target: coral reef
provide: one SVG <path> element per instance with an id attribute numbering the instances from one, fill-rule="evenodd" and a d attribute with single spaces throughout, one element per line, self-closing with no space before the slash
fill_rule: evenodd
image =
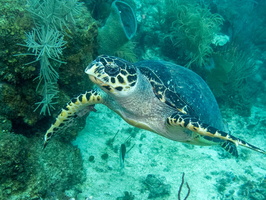
<path id="1" fill-rule="evenodd" d="M 69 143 L 76 135 L 82 125 L 79 125 L 74 131 L 67 129 L 70 133 L 64 140 L 58 141 L 51 145 L 52 149 L 43 151 L 42 144 L 43 132 L 51 122 L 49 118 L 39 115 L 39 113 L 34 111 L 36 107 L 35 102 L 42 102 L 42 96 L 35 90 L 39 83 L 36 79 L 40 72 L 40 62 L 33 62 L 34 57 L 26 55 L 26 48 L 17 44 L 22 44 L 24 40 L 31 39 L 37 43 L 31 43 L 38 46 L 41 42 L 33 39 L 40 39 L 42 34 L 47 31 L 41 28 L 31 32 L 32 29 L 35 25 L 30 14 L 26 9 L 26 0 L 8 0 L 1 4 L 0 12 L 3 14 L 0 21 L 0 33 L 1 37 L 0 46 L 0 54 L 1 58 L 0 65 L 0 90 L 1 94 L 0 99 L 0 117 L 1 121 L 0 128 L 0 140 L 1 186 L 0 199 L 28 199 L 55 198 L 64 199 L 64 190 L 77 184 L 83 181 L 82 162 L 79 151 Z M 60 77 L 58 84 L 58 99 L 54 105 L 56 112 L 68 101 L 70 97 L 83 91 L 91 88 L 92 86 L 84 72 L 85 65 L 91 61 L 96 51 L 96 45 L 97 27 L 89 12 L 83 6 L 81 12 L 83 17 L 75 20 L 75 29 L 70 32 L 71 27 L 66 27 L 62 30 L 63 24 L 57 29 L 67 35 L 63 40 L 68 43 L 64 46 L 64 60 L 68 63 L 59 68 L 55 67 Z M 41 47 L 36 53 L 35 60 L 40 55 Z M 51 58 L 50 62 L 57 63 Z M 51 37 L 54 32 L 49 32 Z M 54 54 L 56 59 L 56 51 L 53 51 Z M 38 3 L 40 1 L 30 1 Z M 70 21 L 72 16 L 68 16 Z M 28 37 L 24 34 L 28 32 Z M 60 35 L 57 39 L 62 39 Z M 54 41 L 58 45 L 58 40 Z M 46 51 L 48 55 L 51 51 Z M 32 38 L 36 36 L 40 38 Z"/>
<path id="2" fill-rule="evenodd" d="M 46 27 L 47 26 L 42 26 L 38 29 L 32 29 L 34 30 L 26 35 L 27 39 L 25 41 L 26 45 L 20 44 L 26 47 L 33 53 L 23 54 L 19 55 L 32 55 L 37 57 L 34 62 L 40 61 L 40 73 L 38 77 L 39 81 L 38 85 L 36 90 L 40 92 L 43 98 L 37 105 L 36 110 L 41 107 L 40 113 L 45 115 L 47 114 L 51 115 L 51 109 L 54 109 L 53 104 L 55 104 L 53 99 L 55 98 L 58 92 L 57 89 L 57 81 L 59 77 L 56 68 L 58 68 L 58 64 L 64 64 L 64 61 L 59 60 L 61 55 L 62 55 L 62 51 L 66 43 L 63 38 L 63 35 L 58 31 L 54 29 L 50 29 L 50 26 Z"/>
<path id="3" fill-rule="evenodd" d="M 187 145 L 176 145 L 171 142 L 130 127 L 115 119 L 116 116 L 100 107 L 96 115 L 89 118 L 90 125 L 79 139 L 78 147 L 73 147 L 70 143 L 84 125 L 80 124 L 69 127 L 44 150 L 42 148 L 42 136 L 53 118 L 39 115 L 39 111 L 33 112 L 36 107 L 35 103 L 43 100 L 41 89 L 36 92 L 40 70 L 40 62 L 33 62 L 37 57 L 25 55 L 27 48 L 16 44 L 28 44 L 22 41 L 41 35 L 42 29 L 36 29 L 36 22 L 46 17 L 60 33 L 57 42 L 61 40 L 63 54 L 53 58 L 61 61 L 50 60 L 59 77 L 55 85 L 57 93 L 54 106 L 55 110 L 50 109 L 53 116 L 73 96 L 90 89 L 92 85 L 84 73 L 84 67 L 98 55 L 99 44 L 97 40 L 98 30 L 109 16 L 111 5 L 114 0 L 102 0 L 78 1 L 88 5 L 88 9 L 81 5 L 81 18 L 75 18 L 75 13 L 66 11 L 70 6 L 64 7 L 64 17 L 57 15 L 52 19 L 42 13 L 36 15 L 38 8 L 29 11 L 26 0 L 6 0 L 1 2 L 0 39 L 0 159 L 0 199 L 18 200 L 23 199 L 110 199 L 132 199 L 159 198 L 178 198 L 178 186 L 180 182 L 180 172 L 186 170 L 186 176 L 192 189 L 188 199 L 205 199 L 207 194 L 209 198 L 262 200 L 266 199 L 265 188 L 265 165 L 261 156 L 242 150 L 240 159 L 235 160 L 215 151 L 202 151 L 200 147 L 191 147 Z M 202 76 L 209 84 L 222 106 L 224 115 L 230 124 L 230 129 L 262 147 L 265 146 L 264 136 L 266 120 L 264 113 L 266 101 L 265 94 L 266 65 L 265 12 L 266 4 L 264 0 L 245 0 L 240 2 L 224 0 L 217 1 L 207 0 L 202 1 L 194 0 L 134 0 L 135 6 L 131 5 L 136 14 L 138 25 L 136 37 L 115 50 L 112 54 L 134 62 L 138 59 L 160 59 L 171 60 L 191 68 Z M 134 147 L 125 159 L 126 164 L 122 174 L 119 164 L 119 146 L 127 139 L 128 135 L 132 136 L 128 149 Z M 222 47 L 216 36 L 228 35 L 231 39 Z M 184 198 L 187 191 L 184 183 L 180 198 Z M 63 3 L 72 3 L 77 1 L 63 1 L 59 0 Z M 38 5 L 38 0 L 28 0 Z M 133 0 L 126 0 L 125 3 L 132 4 Z M 114 128 L 124 126 L 119 131 Z M 83 162 L 81 158 L 80 150 L 83 153 Z M 84 177 L 83 169 L 88 170 Z M 195 193 L 193 188 L 200 188 Z M 170 191 L 171 184 L 175 189 Z M 160 177 L 167 177 L 167 185 L 165 179 Z M 160 175 L 153 175 L 160 171 Z M 83 182 L 86 176 L 88 181 Z"/>
<path id="4" fill-rule="evenodd" d="M 135 49 L 136 44 L 134 42 L 130 41 L 129 41 L 123 45 L 117 49 L 117 50 L 113 52 L 113 55 L 124 59 L 129 61 L 130 62 L 135 62 L 137 61 L 137 57 L 134 51 Z"/>
<path id="5" fill-rule="evenodd" d="M 39 140 L 31 139 L 30 140 L 24 136 L 7 132 L 5 133 L 0 133 L 0 160 L 1 166 L 0 175 L 0 199 L 10 199 L 14 200 L 25 199 L 43 198 L 52 193 L 57 196 L 63 196 L 63 191 L 83 181 L 83 174 L 82 161 L 80 153 L 76 148 L 68 144 L 57 141 L 49 148 L 44 153 Z"/>
<path id="6" fill-rule="evenodd" d="M 32 104 L 28 103 L 38 97 L 35 93 L 35 89 L 30 86 L 32 85 L 26 85 L 26 84 L 30 82 L 25 80 L 25 85 L 21 86 L 21 87 L 8 83 L 4 82 L 0 83 L 0 90 L 1 94 L 0 99 L 1 103 L 0 110 L 0 115 L 8 120 L 12 121 L 12 128 L 15 129 L 17 124 L 26 124 L 30 126 L 34 125 L 37 122 L 38 118 L 38 114 L 32 112 L 32 109 L 34 109 Z M 31 95 L 28 95 L 24 93 L 31 93 Z"/>
<path id="7" fill-rule="evenodd" d="M 207 82 L 214 93 L 217 99 L 221 103 L 225 104 L 230 107 L 233 107 L 237 110 L 244 115 L 249 115 L 252 102 L 251 99 L 247 99 L 246 96 L 254 96 L 257 91 L 250 87 L 253 80 L 251 79 L 258 67 L 255 60 L 254 60 L 252 52 L 244 51 L 240 48 L 231 43 L 231 44 L 221 49 L 213 54 L 213 68 L 208 70 L 204 70 L 204 76 Z M 223 100 L 226 99 L 226 101 Z"/>
<path id="8" fill-rule="evenodd" d="M 32 65 L 24 66 L 24 62 L 30 62 L 30 60 L 24 56 L 18 57 L 14 57 L 14 55 L 21 51 L 22 47 L 18 46 L 17 43 L 20 43 L 25 36 L 24 31 L 28 31 L 33 23 L 25 11 L 26 0 L 22 1 L 5 1 L 0 8 L 2 14 L 0 26 L 0 33 L 1 37 L 0 46 L 0 54 L 1 58 L 0 65 L 0 78 L 1 82 L 0 85 L 1 95 L 0 100 L 1 102 L 0 115 L 13 122 L 19 122 L 33 125 L 38 119 L 38 114 L 33 112 L 32 105 L 34 103 L 37 96 L 35 93 L 35 89 L 32 83 L 31 83 L 36 75 L 36 68 Z"/>
<path id="9" fill-rule="evenodd" d="M 246 180 L 246 183 L 245 183 L 241 185 L 237 194 L 239 195 L 237 196 L 242 196 L 243 200 L 245 197 L 246 199 L 255 200 L 265 199 L 266 197 L 266 193 L 265 189 L 266 185 L 266 181 L 265 177 L 256 181 L 252 181 Z"/>
<path id="10" fill-rule="evenodd" d="M 259 200 L 265 199 L 266 195 L 265 189 L 264 189 L 266 185 L 265 177 L 258 178 L 256 181 L 250 181 L 247 177 L 246 175 L 238 176 L 232 173 L 224 171 L 218 173 L 223 175 L 224 178 L 218 179 L 217 178 L 217 182 L 216 187 L 218 192 L 223 195 L 223 199 L 234 199 L 235 196 L 240 199 Z M 232 188 L 232 183 L 239 183 L 242 182 L 243 184 L 236 188 Z M 253 174 L 252 170 L 248 169 L 249 170 L 245 170 L 246 174 Z M 218 172 L 214 172 L 212 174 L 217 176 Z"/>
<path id="11" fill-rule="evenodd" d="M 27 139 L 21 135 L 17 135 L 8 132 L 4 133 L 0 133 L 0 161 L 1 165 L 0 170 L 0 182 L 1 188 L 0 199 L 7 199 L 7 196 L 11 195 L 12 193 L 19 192 L 25 189 L 27 180 L 29 179 L 30 174 L 30 170 L 27 166 L 25 160 L 27 159 L 29 152 L 24 146 L 28 145 Z"/>
<path id="12" fill-rule="evenodd" d="M 149 174 L 143 182 L 143 183 L 149 192 L 148 199 L 153 199 L 155 198 L 168 196 L 170 194 L 170 190 L 171 186 L 169 184 L 165 184 L 164 181 L 165 181 L 163 177 L 159 177 L 159 176 L 153 174 Z"/>
<path id="13" fill-rule="evenodd" d="M 232 107 L 238 111 L 241 115 L 246 116 L 250 115 L 250 110 L 256 99 L 260 93 L 256 88 L 263 86 L 262 73 L 258 73 L 264 69 L 262 65 L 265 60 L 264 54 L 266 37 L 265 36 L 265 28 L 266 19 L 264 15 L 262 15 L 266 7 L 266 3 L 261 1 L 256 2 L 251 0 L 245 0 L 240 4 L 237 2 L 223 0 L 210 3 L 211 7 L 223 16 L 224 20 L 224 24 L 222 28 L 223 33 L 224 33 L 230 37 L 230 42 L 222 48 L 217 47 L 212 57 L 213 64 L 218 68 L 212 69 L 211 75 L 208 71 L 206 78 L 215 93 L 220 101 L 222 103 L 226 102 L 226 106 Z M 217 83 L 213 82 L 215 76 L 217 79 Z M 218 73 L 221 75 L 218 79 Z M 250 96 L 247 100 L 246 96 Z"/>
<path id="14" fill-rule="evenodd" d="M 41 94 L 35 91 L 39 81 L 34 79 L 39 76 L 39 62 L 32 62 L 32 56 L 25 56 L 25 47 L 16 44 L 22 44 L 25 39 L 25 31 L 29 33 L 28 37 L 34 37 L 37 33 L 41 34 L 41 28 L 34 32 L 29 31 L 34 25 L 31 17 L 26 9 L 26 1 L 7 1 L 0 9 L 3 14 L 3 19 L 0 24 L 2 41 L 0 41 L 1 45 L 0 51 L 1 59 L 0 65 L 1 71 L 0 75 L 1 83 L 1 104 L 0 115 L 11 121 L 13 130 L 17 130 L 21 126 L 26 126 L 29 133 L 36 128 L 32 127 L 45 118 L 37 112 L 33 112 L 36 107 L 35 102 L 42 102 Z M 64 53 L 65 55 L 64 60 L 69 64 L 60 67 L 58 73 L 60 77 L 58 84 L 57 104 L 53 104 L 56 111 L 60 109 L 70 97 L 91 87 L 92 86 L 83 71 L 85 65 L 91 61 L 96 51 L 96 45 L 97 27 L 89 12 L 82 7 L 82 13 L 83 17 L 76 20 L 75 29 L 70 34 L 69 30 L 64 40 L 70 45 L 65 46 Z M 50 94 L 54 94 L 54 87 L 49 87 L 53 90 Z M 54 63 L 57 61 L 51 60 L 49 62 Z M 51 51 L 46 51 L 46 53 L 51 53 Z M 19 54 L 21 56 L 13 56 Z M 46 121 L 42 123 L 50 123 Z"/>
<path id="15" fill-rule="evenodd" d="M 179 50 L 178 52 L 181 56 L 185 56 L 185 59 L 187 63 L 186 66 L 189 67 L 193 65 L 204 67 L 213 53 L 212 42 L 216 34 L 220 31 L 220 27 L 223 23 L 223 19 L 221 15 L 211 13 L 210 9 L 203 5 L 198 4 L 185 1 L 180 1 L 166 0 L 166 22 L 169 26 L 171 23 L 170 31 L 166 39 L 169 39 L 174 47 Z M 172 57 L 179 57 L 174 53 Z"/>
<path id="16" fill-rule="evenodd" d="M 116 200 L 134 200 L 135 197 L 134 196 L 131 192 L 125 191 L 124 194 L 125 195 L 121 197 L 117 197 Z"/>
<path id="17" fill-rule="evenodd" d="M 129 41 L 131 40 L 136 33 L 137 27 L 137 23 L 136 19 L 135 14 L 130 4 L 127 3 L 123 1 L 117 0 L 112 3 L 110 10 L 111 9 L 110 15 L 108 17 L 105 23 L 102 27 L 99 28 L 98 34 L 98 38 L 99 48 L 98 50 L 100 54 L 105 54 L 114 55 L 114 52 L 119 51 L 118 48 L 119 49 Z"/>
<path id="18" fill-rule="evenodd" d="M 138 29 L 137 34 L 135 40 L 137 44 L 137 49 L 136 53 L 139 60 L 144 59 L 148 60 L 149 59 L 163 59 L 167 55 L 166 51 L 168 51 L 171 56 L 172 51 L 170 49 L 170 45 L 165 44 L 166 42 L 164 40 L 165 36 L 169 31 L 170 26 L 165 21 L 165 10 L 163 6 L 164 4 L 164 0 L 159 1 L 145 1 L 145 3 L 137 5 L 137 12 L 136 12 L 138 24 Z"/>
<path id="19" fill-rule="evenodd" d="M 36 59 L 28 64 L 35 62 L 40 62 L 40 72 L 38 77 L 39 81 L 37 87 L 37 91 L 39 91 L 43 98 L 39 103 L 38 101 L 36 111 L 40 106 L 41 110 L 40 113 L 45 115 L 47 114 L 51 115 L 51 109 L 54 109 L 53 105 L 58 92 L 57 87 L 57 82 L 59 78 L 57 68 L 62 64 L 66 64 L 61 59 L 66 42 L 64 39 L 64 34 L 67 35 L 65 29 L 71 33 L 70 25 L 75 23 L 75 19 L 81 10 L 81 4 L 74 0 L 69 1 L 47 0 L 42 1 L 44 2 L 33 0 L 29 0 L 27 4 L 28 10 L 32 15 L 34 21 L 37 26 L 30 32 L 26 34 L 25 44 L 20 45 L 27 47 L 31 53 L 19 54 L 22 55 L 31 55 L 36 57 Z"/>

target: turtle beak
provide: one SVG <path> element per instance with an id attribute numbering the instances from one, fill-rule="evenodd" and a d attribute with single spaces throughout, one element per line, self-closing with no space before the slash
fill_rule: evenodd
<path id="1" fill-rule="evenodd" d="M 114 91 L 112 87 L 109 85 L 105 83 L 99 79 L 92 75 L 89 75 L 89 79 L 94 83 L 99 86 L 105 91 L 112 92 Z"/>
<path id="2" fill-rule="evenodd" d="M 85 72 L 85 73 L 90 75 L 94 74 L 95 70 L 97 67 L 96 62 L 94 61 L 92 62 L 86 67 Z"/>
<path id="3" fill-rule="evenodd" d="M 99 86 L 105 91 L 112 92 L 114 91 L 113 87 L 109 84 L 109 79 L 108 75 L 104 72 L 104 65 L 100 62 L 93 61 L 91 64 L 89 64 L 85 70 L 85 73 L 89 75 L 89 79 L 94 83 Z"/>
<path id="4" fill-rule="evenodd" d="M 100 77 L 101 72 L 103 68 L 103 67 L 98 65 L 100 64 L 94 61 L 90 64 L 89 64 L 85 70 L 85 73 L 89 75 L 89 79 L 94 83 L 98 85 L 103 85 L 104 83 L 104 82 L 100 80 L 101 79 L 96 77 Z"/>
<path id="5" fill-rule="evenodd" d="M 101 80 L 90 74 L 89 75 L 89 79 L 94 83 L 98 85 L 102 85 L 103 83 Z"/>

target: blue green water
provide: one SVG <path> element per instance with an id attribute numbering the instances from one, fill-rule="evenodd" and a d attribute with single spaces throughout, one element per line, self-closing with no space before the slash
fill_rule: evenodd
<path id="1" fill-rule="evenodd" d="M 266 13 L 266 2 L 262 0 L 229 1 L 225 0 L 116 0 L 87 1 L 41 0 L 0 0 L 0 69 L 0 198 L 4 200 L 35 200 L 39 199 L 52 200 L 56 199 L 135 200 L 153 199 L 162 200 L 189 199 L 198 200 L 266 200 L 266 160 L 264 154 L 238 146 L 239 157 L 235 158 L 219 146 L 196 146 L 175 142 L 150 132 L 130 126 L 116 114 L 103 105 L 95 105 L 96 112 L 90 112 L 87 118 L 85 109 L 70 123 L 64 125 L 60 132 L 56 133 L 43 150 L 43 137 L 57 115 L 70 99 L 93 88 L 93 84 L 84 72 L 85 68 L 100 54 L 106 54 L 122 58 L 132 63 L 143 60 L 164 60 L 184 66 L 199 74 L 208 84 L 219 104 L 224 121 L 230 133 L 266 151 L 265 131 L 266 127 L 266 115 L 265 111 L 266 99 Z M 126 146 L 125 158 L 122 154 L 121 144 Z"/>

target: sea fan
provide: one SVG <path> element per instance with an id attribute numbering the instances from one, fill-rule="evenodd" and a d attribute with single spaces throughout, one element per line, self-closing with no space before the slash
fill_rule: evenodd
<path id="1" fill-rule="evenodd" d="M 36 103 L 37 105 L 37 106 L 34 111 L 35 111 L 40 108 L 42 108 L 41 109 L 40 113 L 43 114 L 49 113 L 47 114 L 51 115 L 51 110 L 54 109 L 53 105 L 57 103 L 52 101 L 55 99 L 58 92 L 56 83 L 49 83 L 47 82 L 42 85 L 43 86 L 41 91 L 43 98 L 41 101 Z"/>
<path id="2" fill-rule="evenodd" d="M 40 66 L 41 66 L 39 78 L 42 80 L 49 82 L 57 82 L 58 77 L 59 78 L 58 74 L 51 64 L 49 60 L 50 59 L 51 59 L 58 62 L 59 63 L 65 63 L 59 59 L 61 55 L 62 57 L 64 46 L 68 42 L 64 41 L 64 37 L 60 32 L 55 29 L 43 26 L 42 25 L 41 29 L 34 29 L 29 33 L 26 34 L 26 38 L 25 43 L 27 44 L 20 44 L 23 46 L 28 47 L 28 51 L 32 52 L 33 53 L 28 53 L 25 55 L 32 55 L 36 56 L 36 60 L 32 62 L 40 61 Z"/>
<path id="3" fill-rule="evenodd" d="M 27 9 L 31 14 L 32 12 L 33 18 L 34 18 L 38 25 L 53 26 L 62 31 L 64 31 L 64 27 L 68 29 L 71 33 L 69 25 L 75 23 L 75 18 L 73 17 L 79 14 L 80 14 L 82 3 L 80 3 L 76 0 L 42 0 L 44 1 L 36 0 L 29 0 L 27 1 L 28 9 Z"/>
<path id="4" fill-rule="evenodd" d="M 199 4 L 183 0 L 181 1 L 167 0 L 168 4 L 166 4 L 168 11 L 166 15 L 167 22 L 172 24 L 169 33 L 166 38 L 170 39 L 170 40 L 176 51 L 180 55 L 175 55 L 175 57 L 182 56 L 187 63 L 186 66 L 191 67 L 192 65 L 202 67 L 209 63 L 209 59 L 213 52 L 212 42 L 216 34 L 219 33 L 221 25 L 223 24 L 223 19 L 221 15 L 214 13 L 208 8 Z"/>
<path id="5" fill-rule="evenodd" d="M 65 62 L 61 61 L 60 58 L 62 55 L 63 51 L 66 41 L 64 41 L 64 37 L 61 32 L 55 29 L 43 26 L 39 29 L 34 29 L 30 32 L 26 34 L 26 38 L 25 43 L 27 44 L 19 44 L 26 47 L 30 53 L 20 54 L 21 55 L 31 55 L 36 56 L 36 59 L 28 64 L 39 61 L 40 63 L 40 72 L 38 77 L 39 81 L 37 88 L 37 90 L 41 89 L 40 90 L 43 97 L 42 101 L 37 103 L 38 105 L 36 109 L 42 106 L 41 110 L 41 114 L 46 114 L 46 110 L 50 116 L 50 111 L 52 107 L 52 100 L 56 95 L 58 93 L 56 84 L 59 77 L 58 73 L 55 69 L 55 67 Z"/>
<path id="6" fill-rule="evenodd" d="M 39 61 L 40 65 L 40 73 L 38 77 L 39 81 L 37 88 L 41 93 L 43 100 L 37 103 L 38 105 L 36 109 L 42 106 L 40 114 L 44 114 L 48 113 L 50 116 L 50 111 L 54 102 L 52 102 L 58 92 L 57 89 L 57 83 L 59 76 L 56 69 L 59 65 L 66 62 L 61 61 L 61 57 L 63 53 L 63 49 L 65 48 L 66 41 L 64 41 L 64 34 L 67 35 L 65 28 L 70 33 L 70 25 L 75 23 L 75 16 L 80 13 L 81 7 L 82 4 L 75 0 L 28 0 L 27 3 L 28 8 L 26 9 L 32 14 L 36 27 L 32 31 L 26 34 L 25 44 L 19 44 L 28 48 L 29 53 L 19 54 L 20 55 L 32 55 L 36 57 L 36 59 L 28 64 Z"/>

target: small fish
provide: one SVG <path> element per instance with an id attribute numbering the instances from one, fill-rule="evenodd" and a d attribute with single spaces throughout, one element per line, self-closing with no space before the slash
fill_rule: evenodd
<path id="1" fill-rule="evenodd" d="M 120 166 L 123 170 L 124 166 L 124 162 L 126 153 L 126 145 L 125 144 L 121 144 L 120 149 Z"/>

